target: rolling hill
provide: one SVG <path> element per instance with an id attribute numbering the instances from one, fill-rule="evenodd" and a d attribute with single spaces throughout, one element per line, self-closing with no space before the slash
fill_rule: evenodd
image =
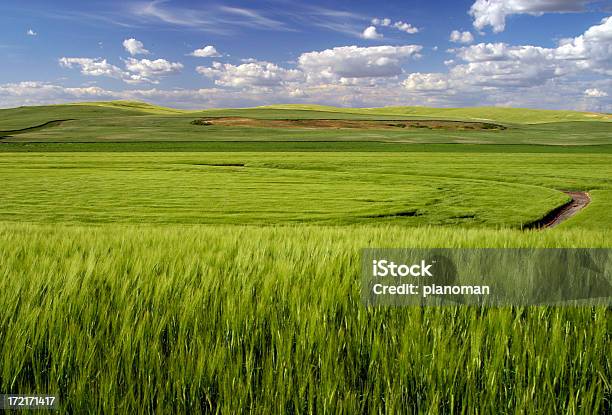
<path id="1" fill-rule="evenodd" d="M 345 142 L 407 144 L 486 144 L 593 145 L 612 144 L 612 126 L 610 115 L 590 113 L 506 108 L 436 108 L 414 107 L 358 108 L 342 108 L 308 105 L 281 105 L 235 109 L 181 110 L 128 101 L 113 101 L 13 108 L 0 110 L 0 140 L 3 144 L 14 143 L 74 143 L 179 142 L 305 142 L 332 143 Z M 193 124 L 196 120 L 216 117 L 273 120 L 326 120 L 377 121 L 383 128 L 319 128 L 304 122 L 294 126 L 274 127 L 261 122 L 258 126 Z M 474 131 L 474 127 L 448 128 L 449 121 L 492 124 L 494 128 Z M 446 123 L 446 127 L 400 123 L 408 120 Z"/>

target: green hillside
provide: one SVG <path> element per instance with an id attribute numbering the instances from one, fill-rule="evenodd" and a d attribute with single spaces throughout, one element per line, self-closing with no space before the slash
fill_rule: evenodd
<path id="1" fill-rule="evenodd" d="M 199 116 L 247 116 L 255 118 L 338 118 L 365 119 L 414 119 L 425 118 L 482 121 L 492 121 L 501 123 L 522 124 L 579 121 L 612 121 L 612 116 L 608 114 L 590 113 L 580 112 L 487 107 L 461 108 L 395 107 L 373 108 L 344 108 L 316 105 L 274 105 L 254 108 L 234 109 L 215 109 L 192 111 L 169 108 L 133 101 L 111 101 L 109 102 L 89 102 L 57 105 L 33 106 L 5 109 L 0 109 L 0 131 L 19 129 L 41 124 L 52 120 L 154 115 Z"/>
<path id="2" fill-rule="evenodd" d="M 120 117 L 154 114 L 155 109 L 148 109 L 148 106 L 135 106 L 123 105 L 119 102 L 114 103 L 82 103 L 59 105 L 37 106 L 29 106 L 7 109 L 0 109 L 0 131 L 13 130 L 26 128 L 42 124 L 49 121 L 58 120 Z"/>
<path id="3" fill-rule="evenodd" d="M 351 142 L 401 144 L 427 144 L 598 145 L 612 145 L 612 124 L 608 115 L 565 111 L 549 111 L 503 108 L 465 108 L 461 109 L 413 107 L 363 108 L 341 108 L 318 106 L 290 105 L 235 109 L 216 109 L 189 111 L 161 107 L 139 102 L 113 101 L 0 109 L 0 140 L 3 144 L 14 143 L 79 143 L 114 142 L 118 143 L 139 142 L 289 142 L 304 143 L 309 142 L 328 143 Z M 337 128 L 285 127 L 194 125 L 193 120 L 211 118 L 234 117 L 265 120 L 284 120 L 419 121 L 437 121 L 484 122 L 496 124 L 490 129 L 429 127 L 391 128 L 386 127 L 378 128 Z"/>
<path id="4" fill-rule="evenodd" d="M 75 105 L 86 106 L 93 106 L 101 108 L 107 108 L 140 111 L 149 114 L 172 114 L 187 113 L 191 111 L 158 106 L 144 102 L 136 101 L 116 100 L 118 101 L 83 102 L 81 103 L 75 103 Z"/>
<path id="5" fill-rule="evenodd" d="M 379 114 L 448 119 L 461 119 L 494 121 L 504 123 L 517 123 L 522 124 L 558 122 L 569 121 L 612 121 L 612 115 L 597 113 L 572 111 L 493 107 L 445 108 L 435 108 L 415 106 L 409 107 L 357 108 L 343 108 L 315 105 L 270 105 L 261 108 L 311 110 L 333 112 L 349 112 L 357 114 Z"/>

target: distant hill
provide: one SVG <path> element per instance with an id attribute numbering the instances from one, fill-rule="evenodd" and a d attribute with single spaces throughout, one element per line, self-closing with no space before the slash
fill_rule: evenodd
<path id="1" fill-rule="evenodd" d="M 279 119 L 292 118 L 324 119 L 329 118 L 354 119 L 427 119 L 494 122 L 505 124 L 534 124 L 585 121 L 612 121 L 612 115 L 606 114 L 582 112 L 489 107 L 451 108 L 405 107 L 359 108 L 345 108 L 317 105 L 274 105 L 249 108 L 228 109 L 184 110 L 158 106 L 136 101 L 109 101 L 107 102 L 88 102 L 41 106 L 29 106 L 7 109 L 0 109 L 0 132 L 34 127 L 54 121 L 139 116 L 195 116 L 199 117 L 230 116 Z"/>
<path id="2" fill-rule="evenodd" d="M 167 114 L 178 114 L 188 112 L 181 110 L 161 107 L 142 102 L 128 101 L 111 101 L 109 102 L 94 102 L 76 103 L 41 106 L 26 106 L 8 109 L 0 109 L 0 130 L 10 130 L 26 128 L 36 125 L 55 120 L 78 119 L 103 117 L 122 116 L 156 115 Z"/>
<path id="3" fill-rule="evenodd" d="M 455 108 L 438 108 L 415 106 L 371 108 L 342 108 L 330 106 L 290 104 L 291 105 L 275 105 L 263 106 L 258 108 L 283 109 L 335 112 L 347 112 L 365 114 L 397 115 L 443 119 L 450 119 L 480 121 L 493 121 L 505 123 L 539 123 L 573 121 L 612 121 L 612 115 L 599 113 L 558 110 L 547 110 L 500 107 L 477 107 Z"/>

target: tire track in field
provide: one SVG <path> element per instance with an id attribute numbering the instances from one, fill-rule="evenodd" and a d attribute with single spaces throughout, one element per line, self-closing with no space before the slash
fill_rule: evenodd
<path id="1" fill-rule="evenodd" d="M 561 191 L 572 198 L 569 202 L 552 210 L 542 218 L 533 222 L 522 225 L 521 229 L 525 230 L 551 228 L 572 217 L 589 204 L 591 200 L 590 196 L 588 192 L 576 191 Z M 501 185 L 523 187 L 533 187 L 551 190 L 557 190 L 552 188 L 524 183 L 490 179 L 465 177 L 460 175 L 440 175 L 419 173 L 401 174 L 376 172 L 377 175 L 428 177 L 439 179 L 451 179 L 465 182 L 484 183 L 494 183 Z M 268 169 L 284 169 L 284 167 L 274 166 L 258 166 L 259 168 Z M 329 171 L 318 169 L 291 169 L 302 171 Z M 414 216 L 404 214 L 403 216 Z M 345 170 L 337 170 L 338 172 Z"/>

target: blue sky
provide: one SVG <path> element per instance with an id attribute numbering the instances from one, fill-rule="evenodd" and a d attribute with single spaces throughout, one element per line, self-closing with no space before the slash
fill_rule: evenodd
<path id="1" fill-rule="evenodd" d="M 0 58 L 0 107 L 90 100 L 133 99 L 186 108 L 246 106 L 274 103 L 315 103 L 345 106 L 421 105 L 438 106 L 462 106 L 489 105 L 612 111 L 612 7 L 609 2 L 583 0 L 353 1 L 316 1 L 302 2 L 283 0 L 245 1 L 31 1 L 5 1 L 0 4 Z"/>

